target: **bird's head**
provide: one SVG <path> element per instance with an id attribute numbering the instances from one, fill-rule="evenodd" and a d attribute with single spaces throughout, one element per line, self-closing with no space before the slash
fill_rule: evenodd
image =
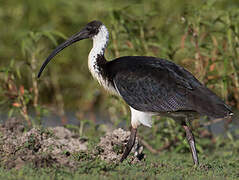
<path id="1" fill-rule="evenodd" d="M 89 23 L 79 32 L 75 34 L 68 39 L 64 42 L 55 48 L 53 51 L 47 58 L 44 62 L 40 69 L 39 73 L 38 74 L 38 78 L 40 77 L 42 72 L 46 66 L 50 61 L 53 57 L 65 48 L 78 41 L 85 39 L 92 38 L 94 39 L 99 32 L 102 26 L 104 26 L 100 21 L 96 21 L 96 20 Z"/>

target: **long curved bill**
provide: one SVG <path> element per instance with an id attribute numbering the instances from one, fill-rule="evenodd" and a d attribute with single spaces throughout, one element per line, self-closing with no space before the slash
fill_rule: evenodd
<path id="1" fill-rule="evenodd" d="M 85 27 L 84 29 L 83 29 L 79 32 L 72 36 L 67 40 L 54 49 L 53 51 L 47 58 L 44 62 L 40 69 L 40 70 L 37 77 L 39 78 L 41 75 L 44 69 L 53 57 L 55 56 L 61 51 L 65 48 L 76 42 L 84 39 L 89 38 L 89 33 Z"/>

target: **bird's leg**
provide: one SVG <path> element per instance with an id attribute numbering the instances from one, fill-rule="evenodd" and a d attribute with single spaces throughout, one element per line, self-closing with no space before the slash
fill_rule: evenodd
<path id="1" fill-rule="evenodd" d="M 126 147 L 122 156 L 120 160 L 121 163 L 122 161 L 123 163 L 124 159 L 126 159 L 135 143 L 136 135 L 137 131 L 137 128 L 133 128 L 132 126 L 131 131 L 130 137 L 127 143 Z"/>
<path id="2" fill-rule="evenodd" d="M 194 166 L 195 165 L 197 166 L 199 163 L 197 154 L 195 140 L 193 135 L 191 131 L 189 126 L 185 123 L 183 125 L 184 130 L 185 128 L 186 133 L 186 137 L 188 142 L 190 146 L 190 151 L 191 149 L 192 157 L 194 162 Z"/>

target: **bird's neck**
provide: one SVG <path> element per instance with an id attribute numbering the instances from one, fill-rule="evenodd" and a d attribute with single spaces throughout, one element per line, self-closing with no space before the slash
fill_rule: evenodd
<path id="1" fill-rule="evenodd" d="M 107 28 L 103 25 L 102 25 L 99 30 L 98 34 L 93 37 L 93 47 L 90 52 L 88 58 L 88 66 L 91 73 L 93 77 L 97 79 L 99 82 L 99 78 L 101 78 L 103 72 L 102 72 L 104 64 L 107 62 L 104 57 L 105 48 L 106 48 L 108 42 L 109 34 Z"/>
<path id="2" fill-rule="evenodd" d="M 117 94 L 116 90 L 114 87 L 114 86 L 107 76 L 106 69 L 105 69 L 107 61 L 106 60 L 104 57 L 104 52 L 108 42 L 109 34 L 107 28 L 103 25 L 102 25 L 97 35 L 92 38 L 93 40 L 93 47 L 90 52 L 88 59 L 88 66 L 91 73 L 94 78 L 98 80 L 99 84 L 101 84 L 105 89 L 111 93 L 116 94 Z"/>

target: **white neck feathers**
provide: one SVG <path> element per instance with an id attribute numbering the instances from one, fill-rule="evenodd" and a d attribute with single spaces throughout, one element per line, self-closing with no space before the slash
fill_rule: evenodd
<path id="1" fill-rule="evenodd" d="M 108 42 L 109 38 L 109 33 L 107 29 L 104 25 L 100 25 L 102 26 L 99 29 L 99 31 L 97 35 L 96 35 L 92 38 L 93 40 L 93 47 L 91 51 L 92 51 L 96 52 L 98 49 L 98 53 L 103 54 Z"/>
<path id="2" fill-rule="evenodd" d="M 92 38 L 93 40 L 93 47 L 90 52 L 88 58 L 88 66 L 90 71 L 94 78 L 98 79 L 99 73 L 99 65 L 97 61 L 97 57 L 100 55 L 104 56 L 104 52 L 108 42 L 109 36 L 109 34 L 107 28 L 103 25 L 101 25 L 100 29 L 99 27 L 99 32 Z"/>

